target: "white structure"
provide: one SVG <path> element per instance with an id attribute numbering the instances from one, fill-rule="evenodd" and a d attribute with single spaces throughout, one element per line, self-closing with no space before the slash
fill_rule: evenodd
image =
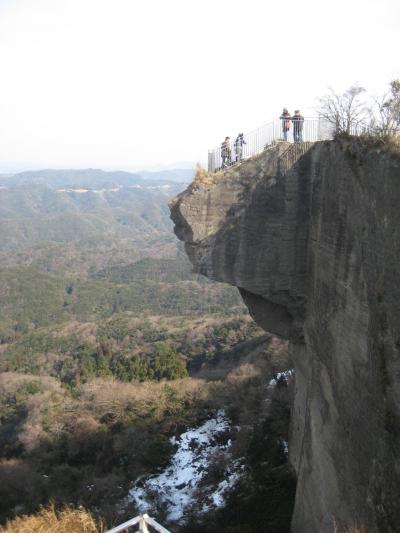
<path id="1" fill-rule="evenodd" d="M 160 533 L 171 533 L 171 532 L 156 522 L 156 521 L 146 514 L 142 514 L 130 520 L 119 525 L 112 529 L 107 531 L 106 533 L 116 533 L 120 532 L 139 533 L 151 533 L 151 530 L 146 526 L 150 526 L 154 530 Z M 130 529 L 136 526 L 140 529 Z"/>

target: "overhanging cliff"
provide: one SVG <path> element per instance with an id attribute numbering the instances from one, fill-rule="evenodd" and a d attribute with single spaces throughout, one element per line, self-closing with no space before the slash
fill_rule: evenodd
<path id="1" fill-rule="evenodd" d="M 185 242 L 186 251 L 196 271 L 213 279 L 237 286 L 254 319 L 266 330 L 289 338 L 296 374 L 290 446 L 290 459 L 297 472 L 298 480 L 292 528 L 295 533 L 331 532 L 334 519 L 339 526 L 360 524 L 383 531 L 400 526 L 400 188 L 400 156 L 397 150 L 380 144 L 355 139 L 309 144 L 279 143 L 257 156 L 223 172 L 206 175 L 196 181 L 170 204 L 177 236 Z"/>

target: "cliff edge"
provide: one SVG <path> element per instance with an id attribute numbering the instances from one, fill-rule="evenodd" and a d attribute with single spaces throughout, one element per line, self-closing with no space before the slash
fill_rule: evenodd
<path id="1" fill-rule="evenodd" d="M 370 530 L 388 531 L 400 527 L 400 159 L 399 149 L 358 139 L 293 145 L 281 142 L 240 165 L 195 180 L 188 189 L 171 202 L 171 213 L 177 236 L 185 242 L 186 251 L 196 271 L 210 278 L 237 286 L 255 321 L 266 330 L 289 339 L 296 379 L 289 448 L 291 462 L 296 470 L 298 479 L 292 529 L 296 533 L 332 532 L 334 521 L 340 528 L 359 524 Z"/>

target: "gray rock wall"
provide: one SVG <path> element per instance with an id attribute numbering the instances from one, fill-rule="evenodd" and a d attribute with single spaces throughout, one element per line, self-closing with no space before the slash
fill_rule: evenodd
<path id="1" fill-rule="evenodd" d="M 354 139 L 310 144 L 292 145 L 280 143 L 236 167 L 196 181 L 170 204 L 177 236 L 185 242 L 186 250 L 195 270 L 211 278 L 237 286 L 254 319 L 266 330 L 290 339 L 296 379 L 290 444 L 290 459 L 297 472 L 298 480 L 292 528 L 295 533 L 331 532 L 334 520 L 341 527 L 357 524 L 382 531 L 400 527 L 400 253 L 400 155 L 394 148 Z"/>

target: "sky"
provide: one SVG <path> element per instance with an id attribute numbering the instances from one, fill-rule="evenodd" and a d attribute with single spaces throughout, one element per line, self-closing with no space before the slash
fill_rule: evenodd
<path id="1" fill-rule="evenodd" d="M 187 166 L 197 161 L 206 162 L 208 149 L 220 144 L 225 136 L 253 130 L 279 115 L 284 105 L 291 111 L 299 107 L 305 116 L 315 116 L 318 98 L 327 93 L 329 86 L 340 92 L 357 82 L 372 94 L 383 94 L 391 80 L 400 77 L 400 2 L 396 0 L 338 0 L 331 2 L 320 0 L 285 1 L 245 0 L 0 0 L 0 173 L 45 168 L 94 168 L 136 170 L 144 168 Z"/>

